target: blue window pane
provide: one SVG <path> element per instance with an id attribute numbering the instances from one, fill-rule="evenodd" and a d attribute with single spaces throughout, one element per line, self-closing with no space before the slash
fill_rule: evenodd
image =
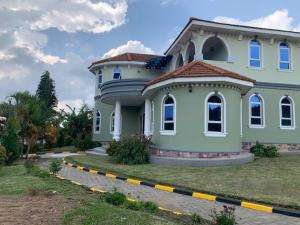
<path id="1" fill-rule="evenodd" d="M 287 49 L 282 49 L 281 47 L 280 52 L 280 61 L 289 61 L 289 50 Z"/>
<path id="2" fill-rule="evenodd" d="M 259 60 L 250 60 L 250 67 L 261 67 L 261 65 Z"/>
<path id="3" fill-rule="evenodd" d="M 174 130 L 174 123 L 165 123 L 164 126 L 164 130 Z"/>
<path id="4" fill-rule="evenodd" d="M 255 95 L 251 97 L 251 102 L 255 102 L 260 103 L 261 101 L 259 96 Z"/>
<path id="5" fill-rule="evenodd" d="M 165 111 L 164 120 L 167 121 L 173 121 L 173 113 L 174 109 L 173 111 L 173 106 L 165 106 Z"/>
<path id="6" fill-rule="evenodd" d="M 119 73 L 114 73 L 113 78 L 115 80 L 119 80 L 121 78 L 121 74 Z"/>
<path id="7" fill-rule="evenodd" d="M 288 63 L 282 63 L 281 61 L 280 65 L 280 69 L 282 69 L 286 70 L 290 69 L 290 64 Z"/>
<path id="8" fill-rule="evenodd" d="M 222 125 L 219 123 L 208 123 L 208 131 L 213 132 L 221 132 L 222 130 Z"/>
<path id="9" fill-rule="evenodd" d="M 291 126 L 292 124 L 291 120 L 286 119 L 282 119 L 281 122 L 282 126 Z"/>
<path id="10" fill-rule="evenodd" d="M 254 125 L 261 125 L 262 123 L 261 124 L 261 119 L 259 118 L 251 118 L 251 124 Z"/>
<path id="11" fill-rule="evenodd" d="M 100 118 L 97 118 L 96 121 L 96 125 L 99 125 L 100 123 Z"/>
<path id="12" fill-rule="evenodd" d="M 100 74 L 99 77 L 99 84 L 103 83 L 102 82 L 102 74 Z"/>
<path id="13" fill-rule="evenodd" d="M 291 108 L 292 107 L 283 105 L 281 106 L 282 108 L 282 117 L 285 118 L 291 118 Z"/>
<path id="14" fill-rule="evenodd" d="M 260 104 L 256 103 L 252 103 L 251 106 L 252 115 L 251 113 L 252 116 L 256 116 L 260 117 L 260 110 L 261 112 L 260 108 Z"/>
<path id="15" fill-rule="evenodd" d="M 283 42 L 281 44 L 280 42 L 280 47 L 287 48 L 288 48 L 288 44 Z"/>
<path id="16" fill-rule="evenodd" d="M 212 121 L 221 121 L 221 107 L 222 106 L 218 105 L 209 104 L 209 120 Z"/>
<path id="17" fill-rule="evenodd" d="M 260 47 L 255 46 L 251 46 L 251 59 L 260 59 Z"/>

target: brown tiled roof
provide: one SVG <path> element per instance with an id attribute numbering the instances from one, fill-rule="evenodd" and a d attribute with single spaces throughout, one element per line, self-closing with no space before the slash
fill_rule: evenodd
<path id="1" fill-rule="evenodd" d="M 157 55 L 146 54 L 132 53 L 124 53 L 119 55 L 107 58 L 97 61 L 93 62 L 89 68 L 90 68 L 94 65 L 100 63 L 115 61 L 131 61 L 142 62 L 146 62 L 153 58 L 157 56 Z"/>
<path id="2" fill-rule="evenodd" d="M 255 81 L 256 80 L 250 78 L 222 68 L 200 61 L 194 61 L 177 69 L 173 71 L 167 73 L 157 78 L 150 81 L 146 84 L 146 87 L 160 82 L 163 81 L 174 78 L 185 78 L 206 77 L 227 77 L 254 83 Z"/>

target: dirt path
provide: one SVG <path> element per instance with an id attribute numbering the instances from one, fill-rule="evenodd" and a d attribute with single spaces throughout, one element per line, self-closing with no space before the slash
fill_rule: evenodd
<path id="1" fill-rule="evenodd" d="M 0 225 L 56 225 L 61 224 L 63 217 L 67 211 L 71 210 L 71 205 L 65 201 L 62 196 L 39 194 L 34 196 L 26 196 L 18 198 L 5 196 L 5 197 L 0 196 Z"/>

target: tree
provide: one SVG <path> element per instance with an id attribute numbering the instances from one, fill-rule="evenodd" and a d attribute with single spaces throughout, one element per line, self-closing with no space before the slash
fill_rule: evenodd
<path id="1" fill-rule="evenodd" d="M 52 109 L 57 106 L 58 101 L 56 97 L 55 86 L 54 80 L 50 77 L 50 73 L 47 71 L 45 71 L 42 75 L 37 89 L 36 94 L 40 101 L 44 102 L 47 109 Z"/>

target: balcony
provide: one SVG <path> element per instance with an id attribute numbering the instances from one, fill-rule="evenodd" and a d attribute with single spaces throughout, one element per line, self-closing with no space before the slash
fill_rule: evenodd
<path id="1" fill-rule="evenodd" d="M 101 93 L 100 95 L 95 96 L 95 100 L 100 99 L 102 103 L 113 105 L 115 104 L 116 100 L 120 101 L 122 105 L 127 106 L 138 106 L 144 103 L 144 98 L 141 94 L 145 84 L 150 80 L 146 79 L 125 79 L 123 80 L 113 80 L 105 82 L 99 86 Z"/>

